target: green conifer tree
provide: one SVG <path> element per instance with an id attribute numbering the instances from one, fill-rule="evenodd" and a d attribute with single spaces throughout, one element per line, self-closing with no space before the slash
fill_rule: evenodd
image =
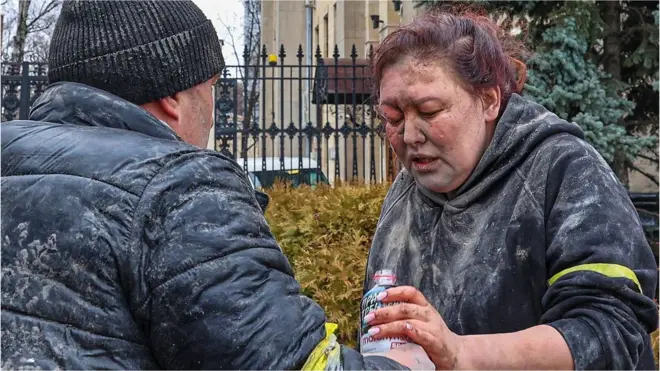
<path id="1" fill-rule="evenodd" d="M 587 27 L 580 28 L 576 18 L 581 17 L 583 26 L 585 17 L 589 16 L 587 10 L 575 11 L 575 16 L 559 17 L 556 25 L 547 29 L 542 35 L 543 39 L 529 63 L 528 79 L 525 90 L 525 95 L 538 102 L 564 119 L 575 122 L 583 128 L 586 138 L 601 154 L 608 162 L 612 163 L 617 149 L 621 150 L 627 157 L 634 159 L 640 151 L 658 141 L 655 137 L 629 135 L 622 123 L 623 118 L 632 114 L 634 103 L 621 96 L 621 90 L 627 88 L 624 84 L 619 84 L 618 89 L 605 83 L 611 77 L 599 69 L 597 64 L 585 57 L 589 48 Z"/>

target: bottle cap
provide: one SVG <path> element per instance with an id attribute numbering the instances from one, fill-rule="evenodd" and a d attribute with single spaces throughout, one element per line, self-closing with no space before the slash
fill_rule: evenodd
<path id="1" fill-rule="evenodd" d="M 376 284 L 387 285 L 394 285 L 396 282 L 396 276 L 393 271 L 394 270 L 388 269 L 381 269 L 383 270 L 379 270 L 375 273 L 373 278 Z"/>

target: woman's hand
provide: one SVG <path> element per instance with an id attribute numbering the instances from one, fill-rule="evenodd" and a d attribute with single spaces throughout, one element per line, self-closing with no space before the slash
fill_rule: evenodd
<path id="1" fill-rule="evenodd" d="M 379 309 L 365 316 L 365 322 L 370 325 L 369 334 L 375 338 L 379 338 L 405 335 L 415 343 L 423 347 L 437 369 L 455 369 L 458 365 L 462 346 L 460 336 L 449 330 L 441 316 L 428 302 L 420 291 L 410 286 L 402 286 L 389 289 L 379 294 L 377 299 L 385 304 L 393 302 L 403 302 Z"/>

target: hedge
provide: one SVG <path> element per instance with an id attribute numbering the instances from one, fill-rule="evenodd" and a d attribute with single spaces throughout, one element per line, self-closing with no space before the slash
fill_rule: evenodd
<path id="1" fill-rule="evenodd" d="M 353 187 L 345 186 L 334 189 L 324 186 L 313 189 L 306 187 L 290 189 L 280 184 L 267 191 L 271 199 L 266 215 L 272 231 L 289 260 L 300 283 L 304 294 L 311 297 L 324 308 L 330 321 L 338 323 L 338 339 L 344 344 L 353 346 L 357 344 L 359 316 L 359 308 L 367 256 L 380 211 L 381 205 L 387 191 L 387 184 L 370 187 Z"/>
<path id="2" fill-rule="evenodd" d="M 305 295 L 311 297 L 324 308 L 330 321 L 339 323 L 339 342 L 353 347 L 357 344 L 359 317 L 359 306 L 361 298 L 366 260 L 379 215 L 382 202 L 390 185 L 360 186 L 343 186 L 332 189 L 324 186 L 313 189 L 307 187 L 291 188 L 279 183 L 267 191 L 271 199 L 266 215 L 272 231 L 290 262 Z M 654 354 L 658 362 L 658 330 L 653 335 Z"/>

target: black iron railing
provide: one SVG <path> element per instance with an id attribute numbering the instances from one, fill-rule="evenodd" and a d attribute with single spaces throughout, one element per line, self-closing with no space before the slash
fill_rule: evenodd
<path id="1" fill-rule="evenodd" d="M 251 54 L 245 51 L 242 64 L 227 66 L 215 87 L 214 149 L 236 159 L 250 175 L 255 185 L 268 186 L 278 178 L 298 184 L 337 183 L 344 182 L 377 183 L 391 180 L 398 171 L 399 165 L 386 142 L 382 125 L 375 112 L 371 100 L 371 88 L 369 68 L 370 52 L 360 58 L 354 45 L 350 50 L 348 57 L 343 58 L 337 45 L 330 57 L 324 59 L 318 46 L 311 62 L 305 60 L 302 46 L 298 46 L 295 56 L 289 56 L 282 44 L 276 54 L 269 53 L 265 46 Z M 47 85 L 47 65 L 43 63 L 26 63 L 19 64 L 4 63 L 2 74 L 2 121 L 27 118 L 31 104 Z"/>
<path id="2" fill-rule="evenodd" d="M 43 91 L 47 84 L 47 63 L 32 63 L 24 62 L 22 63 L 2 63 L 2 107 L 0 115 L 1 122 L 19 119 L 27 119 L 31 105 L 34 101 Z"/>
<path id="3" fill-rule="evenodd" d="M 314 176 L 327 180 L 331 183 L 344 182 L 376 183 L 390 180 L 399 169 L 384 137 L 383 127 L 375 112 L 371 99 L 371 86 L 369 68 L 371 53 L 359 59 L 356 47 L 352 47 L 348 58 L 342 58 L 336 45 L 331 58 L 324 58 L 318 46 L 311 65 L 306 61 L 301 45 L 294 56 L 290 57 L 282 44 L 276 54 L 269 54 L 265 46 L 254 57 L 244 53 L 244 65 L 228 66 L 216 87 L 216 104 L 215 127 L 216 149 L 236 159 L 248 173 L 262 174 L 254 177 L 256 181 L 265 181 L 269 186 L 272 177 L 264 174 L 276 174 L 294 181 L 306 182 L 304 172 L 310 173 L 309 168 L 315 168 Z"/>

